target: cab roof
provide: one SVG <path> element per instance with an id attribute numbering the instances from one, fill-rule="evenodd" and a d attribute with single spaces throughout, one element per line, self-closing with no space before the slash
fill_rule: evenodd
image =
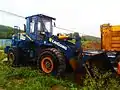
<path id="1" fill-rule="evenodd" d="M 42 14 L 37 14 L 35 15 L 29 16 L 24 19 L 26 19 L 32 17 L 37 16 L 50 19 L 56 20 L 57 19 L 52 17 Z"/>

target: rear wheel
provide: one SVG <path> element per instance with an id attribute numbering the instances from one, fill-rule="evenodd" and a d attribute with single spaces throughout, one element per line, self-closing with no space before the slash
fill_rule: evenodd
<path id="1" fill-rule="evenodd" d="M 12 66 L 15 59 L 15 55 L 14 55 L 13 51 L 9 51 L 8 56 L 8 63 L 11 67 Z"/>
<path id="2" fill-rule="evenodd" d="M 7 57 L 8 59 L 8 64 L 11 66 L 18 66 L 19 64 L 19 58 L 18 54 L 19 56 L 18 52 L 18 48 L 13 48 L 15 49 L 10 49 L 7 56 L 9 57 Z"/>
<path id="3" fill-rule="evenodd" d="M 38 64 L 39 68 L 45 73 L 48 74 L 57 75 L 58 76 L 63 74 L 66 68 L 65 58 L 64 57 L 61 52 L 54 48 L 49 48 L 42 50 L 42 51 L 40 55 L 39 54 Z"/>

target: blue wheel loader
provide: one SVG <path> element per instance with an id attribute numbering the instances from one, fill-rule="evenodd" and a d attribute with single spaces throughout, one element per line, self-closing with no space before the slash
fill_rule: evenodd
<path id="1" fill-rule="evenodd" d="M 95 66 L 104 71 L 113 70 L 114 72 L 114 70 L 110 62 L 106 53 L 101 51 L 96 53 L 87 51 L 83 51 L 82 47 L 81 46 L 81 38 L 78 33 L 74 33 L 71 35 L 65 35 L 61 34 L 53 35 L 53 27 L 55 27 L 55 18 L 41 14 L 36 14 L 38 15 L 34 15 L 26 17 L 26 25 L 24 25 L 24 32 L 21 32 L 21 30 L 17 29 L 15 34 L 12 37 L 12 42 L 11 46 L 6 46 L 5 50 L 4 50 L 7 55 L 9 64 L 13 66 L 17 66 L 26 65 L 30 62 L 34 62 L 41 71 L 47 74 L 49 74 L 57 76 L 62 75 L 66 72 L 72 72 L 79 73 L 82 75 L 84 74 L 82 73 L 87 73 L 91 76 L 93 76 L 94 72 L 95 71 L 92 71 L 93 66 Z M 71 40 L 75 40 L 75 43 L 72 43 Z"/>

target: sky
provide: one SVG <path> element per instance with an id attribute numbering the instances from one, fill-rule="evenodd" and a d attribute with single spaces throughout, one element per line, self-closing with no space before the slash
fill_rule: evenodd
<path id="1" fill-rule="evenodd" d="M 26 17 L 27 16 L 38 14 L 43 14 L 51 16 L 56 18 L 56 26 L 62 27 L 63 28 L 70 29 L 76 32 L 78 32 L 84 34 L 100 37 L 100 25 L 104 24 L 105 23 L 109 23 L 113 25 L 117 25 L 120 24 L 120 0 L 1 0 L 0 6 L 0 10 L 4 10 L 10 12 Z M 0 24 L 11 26 L 17 25 L 21 27 L 22 29 L 22 27 L 25 22 L 26 21 L 22 18 L 20 18 L 2 13 L 0 11 Z M 57 29 L 55 29 L 54 32 L 59 33 L 57 32 L 62 32 L 64 33 L 65 31 Z"/>

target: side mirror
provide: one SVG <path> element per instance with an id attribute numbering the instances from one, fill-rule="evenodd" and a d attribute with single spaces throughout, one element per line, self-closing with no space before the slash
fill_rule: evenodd
<path id="1" fill-rule="evenodd" d="M 56 23 L 54 21 L 54 27 L 56 27 Z"/>
<path id="2" fill-rule="evenodd" d="M 24 32 L 26 32 L 26 25 L 24 23 Z"/>

